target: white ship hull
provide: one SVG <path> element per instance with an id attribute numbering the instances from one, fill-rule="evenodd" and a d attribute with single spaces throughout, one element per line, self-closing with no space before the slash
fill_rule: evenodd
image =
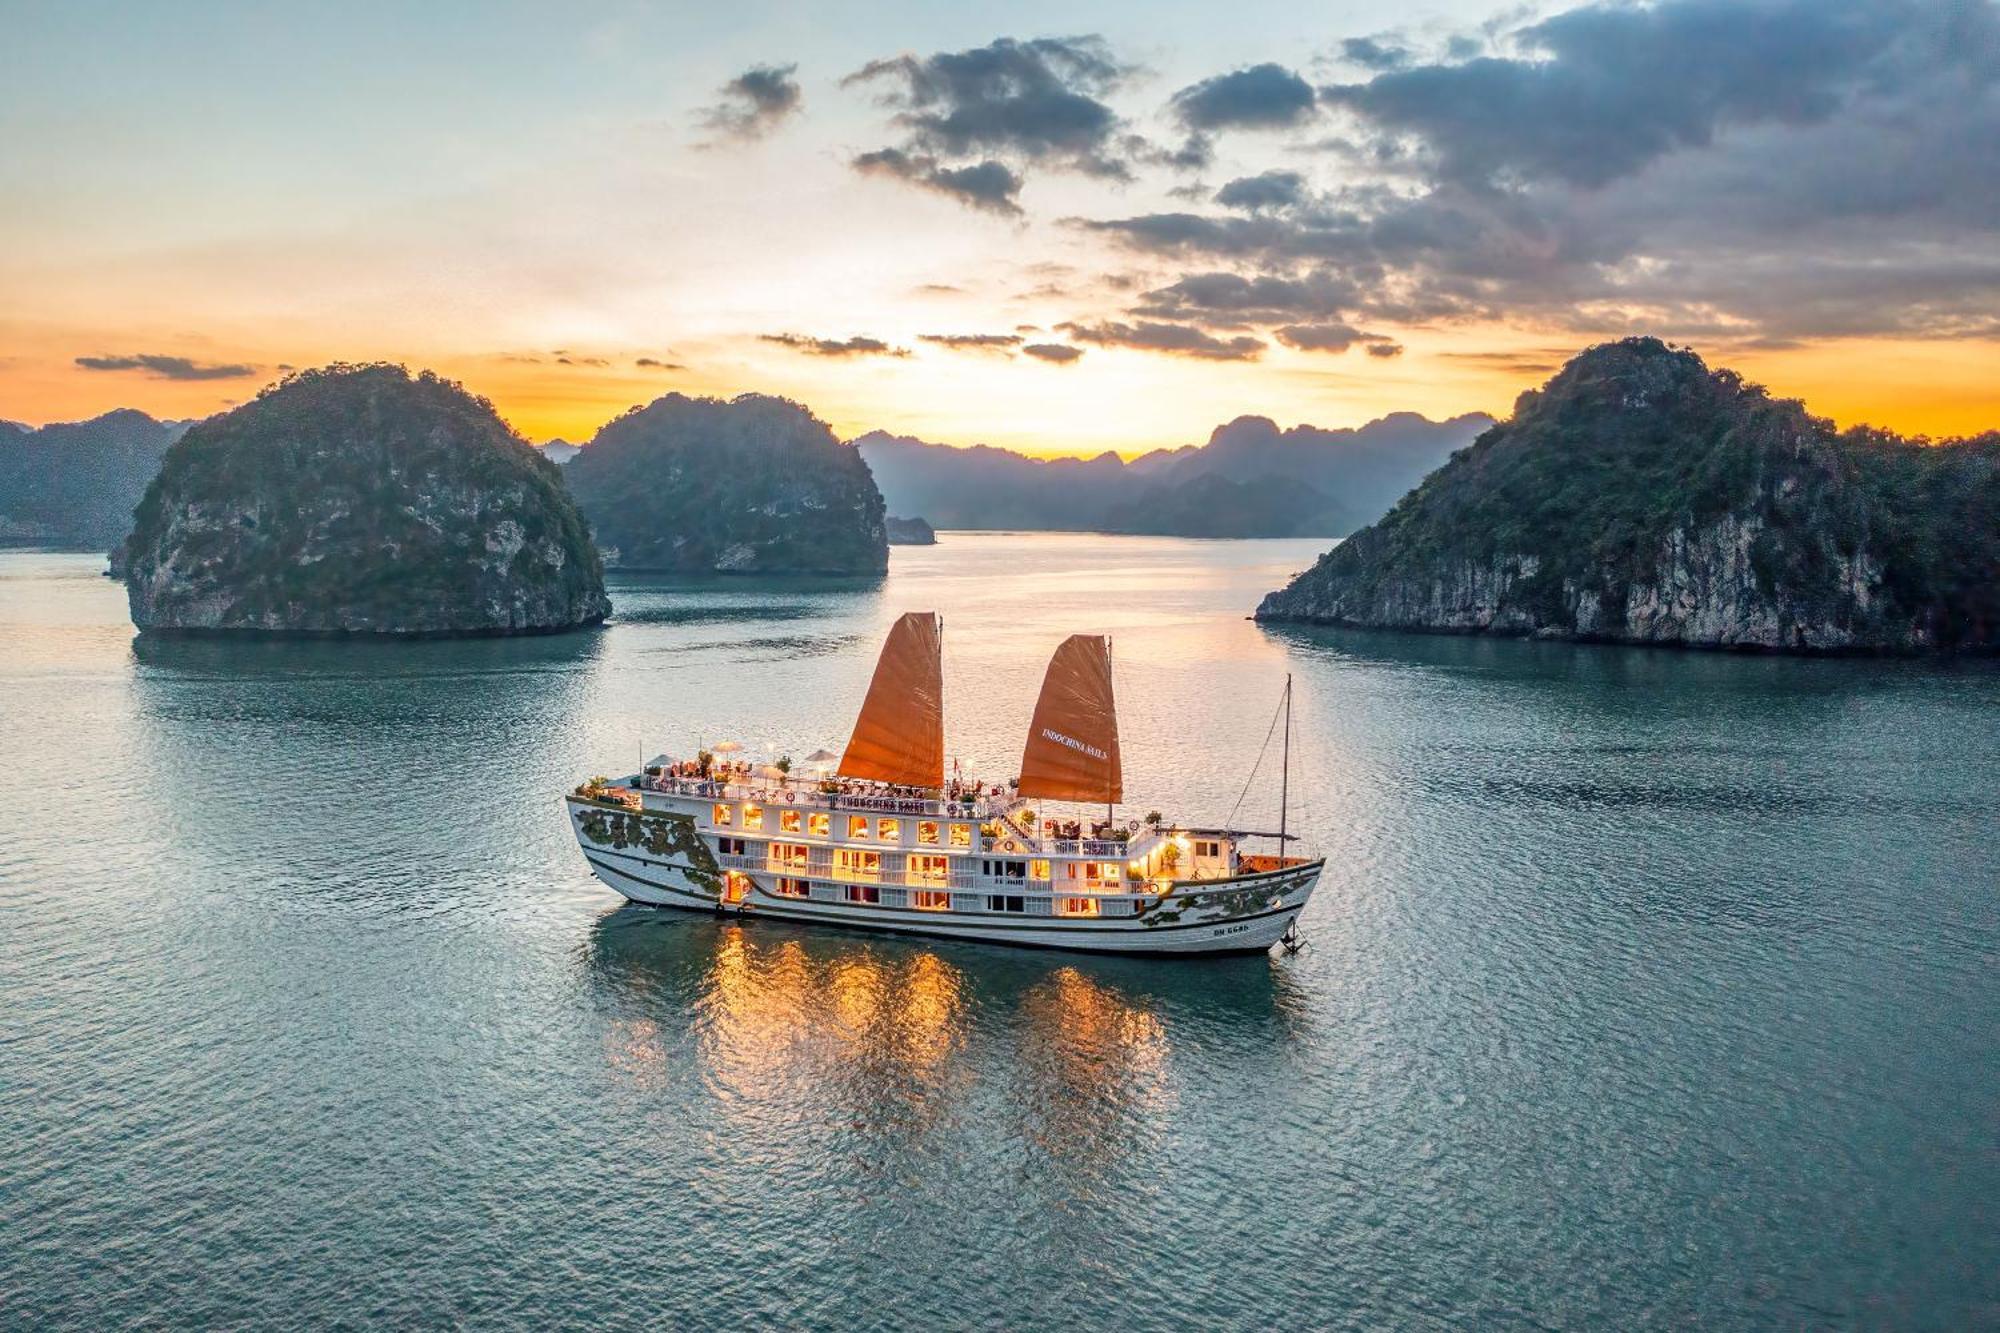
<path id="1" fill-rule="evenodd" d="M 590 869 L 604 884 L 634 903 L 751 918 L 759 917 L 960 940 L 1079 951 L 1189 956 L 1262 952 L 1283 938 L 1307 903 L 1323 868 L 1323 861 L 1294 860 L 1268 870 L 1153 886 L 1103 899 L 1104 907 L 1122 914 L 1093 917 L 1049 915 L 1051 902 L 1076 902 L 1045 887 L 1004 884 L 952 887 L 949 908 L 930 910 L 907 905 L 916 895 L 888 880 L 870 884 L 886 901 L 864 904 L 839 900 L 846 883 L 813 879 L 810 899 L 778 892 L 780 885 L 800 883 L 771 870 L 723 868 L 746 859 L 718 854 L 715 835 L 684 816 L 624 812 L 623 808 L 572 795 L 567 800 L 573 828 Z M 987 911 L 987 903 L 1002 903 L 1017 910 Z"/>

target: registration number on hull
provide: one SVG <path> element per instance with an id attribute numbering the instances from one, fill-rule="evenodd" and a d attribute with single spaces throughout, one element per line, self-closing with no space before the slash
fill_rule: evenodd
<path id="1" fill-rule="evenodd" d="M 1218 928 L 1213 933 L 1212 937 L 1219 938 L 1248 932 L 1251 926 L 1247 923 Z"/>

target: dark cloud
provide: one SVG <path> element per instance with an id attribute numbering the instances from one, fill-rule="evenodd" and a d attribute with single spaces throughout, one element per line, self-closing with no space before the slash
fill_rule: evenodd
<path id="1" fill-rule="evenodd" d="M 718 140 L 755 140 L 769 134 L 802 107 L 802 89 L 795 78 L 796 64 L 754 66 L 721 87 L 717 102 L 702 113 L 702 125 Z"/>
<path id="2" fill-rule="evenodd" d="M 878 356 L 905 357 L 909 355 L 908 349 L 893 347 L 881 340 L 863 336 L 855 336 L 842 340 L 813 337 L 790 333 L 759 335 L 761 341 L 777 344 L 812 355 L 832 357 L 859 356 Z"/>
<path id="3" fill-rule="evenodd" d="M 968 206 L 1009 216 L 1020 215 L 1017 197 L 1024 181 L 998 161 L 989 160 L 961 167 L 944 167 L 933 156 L 908 154 L 899 149 L 887 148 L 856 156 L 851 165 L 863 173 L 889 176 L 948 196 Z"/>
<path id="4" fill-rule="evenodd" d="M 243 378 L 256 375 L 259 369 L 254 365 L 239 363 L 200 363 L 186 357 L 160 354 L 77 356 L 73 364 L 83 369 L 95 371 L 141 371 L 154 378 L 178 381 L 202 381 Z"/>
<path id="5" fill-rule="evenodd" d="M 1222 339 L 1193 326 L 1142 321 L 1134 324 L 1111 322 L 1088 325 L 1071 322 L 1056 326 L 1075 340 L 1105 346 L 1119 346 L 1211 360 L 1254 360 L 1265 350 L 1266 344 L 1254 337 L 1242 336 Z"/>
<path id="6" fill-rule="evenodd" d="M 1171 105 L 1176 118 L 1192 132 L 1211 132 L 1230 129 L 1280 129 L 1296 126 L 1313 117 L 1316 101 L 1314 90 L 1301 76 L 1275 63 L 1265 63 L 1203 80 L 1173 94 Z"/>
<path id="7" fill-rule="evenodd" d="M 1882 53 L 1916 24 L 1969 6 L 1944 0 L 1680 0 L 1647 8 L 1590 6 L 1562 13 L 1515 33 L 1523 58 L 1480 57 L 1460 63 L 1391 70 L 1366 82 L 1328 87 L 1323 96 L 1388 134 L 1412 136 L 1428 149 L 1432 172 L 1475 183 L 1503 177 L 1601 186 L 1677 149 L 1706 146 L 1726 127 L 1817 123 L 1835 114 L 1858 91 Z"/>
<path id="8" fill-rule="evenodd" d="M 963 294 L 965 289 L 957 285 L 944 283 L 924 283 L 913 289 L 917 294 L 933 295 Z"/>
<path id="9" fill-rule="evenodd" d="M 605 358 L 581 356 L 558 356 L 556 359 L 558 364 L 569 366 L 592 367 L 606 367 L 609 363 Z"/>
<path id="10" fill-rule="evenodd" d="M 1447 359 L 1460 361 L 1513 374 L 1525 375 L 1553 373 L 1574 354 L 1574 349 L 1550 349 L 1545 351 L 1522 352 L 1509 351 L 1491 352 L 1445 352 L 1438 354 Z"/>
<path id="11" fill-rule="evenodd" d="M 2000 9 L 1985 0 L 1665 0 L 1647 7 L 1591 6 L 1556 15 L 1487 45 L 1524 54 L 1400 68 L 1328 93 L 1361 133 L 1344 151 L 1347 185 L 1238 213 L 1166 212 L 1077 223 L 1147 255 L 1283 281 L 1322 271 L 1352 282 L 1358 294 L 1339 320 L 1519 319 L 1594 337 L 1640 331 L 1713 340 L 1847 336 L 2000 337 L 2000 72 Z M 1186 310 L 1154 300 L 1152 312 L 1185 319 Z"/>
<path id="12" fill-rule="evenodd" d="M 1021 349 L 1025 355 L 1054 364 L 1071 364 L 1083 355 L 1083 350 L 1066 344 L 1044 343 L 1025 344 Z"/>
<path id="13" fill-rule="evenodd" d="M 1295 206 L 1303 200 L 1305 184 L 1304 178 L 1299 172 L 1283 170 L 1268 170 L 1260 174 L 1231 180 L 1215 193 L 1214 200 L 1228 208 L 1251 212 Z"/>
<path id="14" fill-rule="evenodd" d="M 640 357 L 635 360 L 634 365 L 640 368 L 647 368 L 671 371 L 681 371 L 686 369 L 685 365 L 666 361 L 651 357 Z"/>
<path id="15" fill-rule="evenodd" d="M 1361 292 L 1351 281 L 1321 270 L 1294 277 L 1267 274 L 1251 276 L 1224 271 L 1187 274 L 1170 285 L 1147 292 L 1132 313 L 1179 321 L 1240 327 L 1246 324 L 1332 319 L 1361 301 Z"/>
<path id="16" fill-rule="evenodd" d="M 1349 62 L 1372 70 L 1383 71 L 1399 69 L 1410 63 L 1412 54 L 1400 44 L 1387 43 L 1376 37 L 1347 38 L 1341 42 L 1342 57 Z"/>
<path id="17" fill-rule="evenodd" d="M 1021 344 L 1022 337 L 1010 334 L 918 334 L 919 340 L 955 350 L 982 351 L 1006 351 Z"/>
<path id="18" fill-rule="evenodd" d="M 1381 334 L 1362 331 L 1342 322 L 1284 325 L 1273 330 L 1279 343 L 1297 350 L 1343 353 L 1358 344 L 1371 344 L 1370 351 L 1379 346 L 1393 343 L 1393 339 Z"/>
<path id="19" fill-rule="evenodd" d="M 1375 342 L 1367 346 L 1368 356 L 1384 359 L 1399 357 L 1404 353 L 1403 345 L 1393 342 Z"/>
<path id="20" fill-rule="evenodd" d="M 1100 37 L 1001 39 L 982 47 L 923 56 L 905 55 L 869 63 L 842 82 L 878 86 L 905 136 L 902 144 L 859 156 L 852 163 L 857 169 L 892 175 L 994 211 L 1014 212 L 1021 179 L 1009 163 L 1079 172 L 1107 179 L 1129 179 L 1133 139 L 1121 131 L 1119 118 L 1101 98 L 1124 80 L 1130 70 L 1114 59 Z"/>

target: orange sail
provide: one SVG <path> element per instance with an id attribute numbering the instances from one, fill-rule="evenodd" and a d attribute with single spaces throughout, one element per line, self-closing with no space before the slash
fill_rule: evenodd
<path id="1" fill-rule="evenodd" d="M 1114 803 L 1122 801 L 1122 771 L 1112 683 L 1109 638 L 1076 634 L 1063 642 L 1050 661 L 1033 716 L 1022 761 L 1019 790 L 1022 797 Z"/>
<path id="2" fill-rule="evenodd" d="M 905 613 L 892 628 L 886 640 L 855 727 L 837 771 L 842 776 L 933 789 L 943 787 L 944 757 L 940 621 L 934 612 Z"/>

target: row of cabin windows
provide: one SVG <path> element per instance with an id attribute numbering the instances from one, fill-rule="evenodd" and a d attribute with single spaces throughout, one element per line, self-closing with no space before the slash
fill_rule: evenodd
<path id="1" fill-rule="evenodd" d="M 1066 897 L 1055 900 L 1056 915 L 1075 917 L 1096 917 L 1101 913 L 1098 899 L 1086 897 Z M 911 905 L 918 910 L 935 911 L 950 911 L 950 893 L 939 890 L 916 890 L 910 894 Z M 851 904 L 880 905 L 880 889 L 873 885 L 850 884 L 842 886 L 844 900 Z M 780 896 L 798 899 L 810 898 L 810 882 L 804 878 L 779 877 L 775 882 L 773 891 Z M 1027 907 L 1024 895 L 987 895 L 986 902 L 989 912 L 1024 913 Z"/>
<path id="2" fill-rule="evenodd" d="M 902 820 L 894 818 L 873 819 L 862 815 L 849 815 L 847 819 L 846 836 L 849 840 L 868 839 L 885 842 L 900 842 Z M 945 824 L 927 820 L 917 822 L 917 842 L 924 846 L 939 846 L 947 836 L 952 847 L 969 848 L 972 844 L 972 825 L 960 823 Z M 831 816 L 823 812 L 805 812 L 787 809 L 779 812 L 779 832 L 824 837 L 831 837 Z M 748 831 L 761 831 L 764 827 L 764 812 L 761 807 L 746 803 L 741 808 L 741 827 Z M 719 828 L 735 826 L 738 807 L 717 802 L 712 809 L 712 823 Z"/>

